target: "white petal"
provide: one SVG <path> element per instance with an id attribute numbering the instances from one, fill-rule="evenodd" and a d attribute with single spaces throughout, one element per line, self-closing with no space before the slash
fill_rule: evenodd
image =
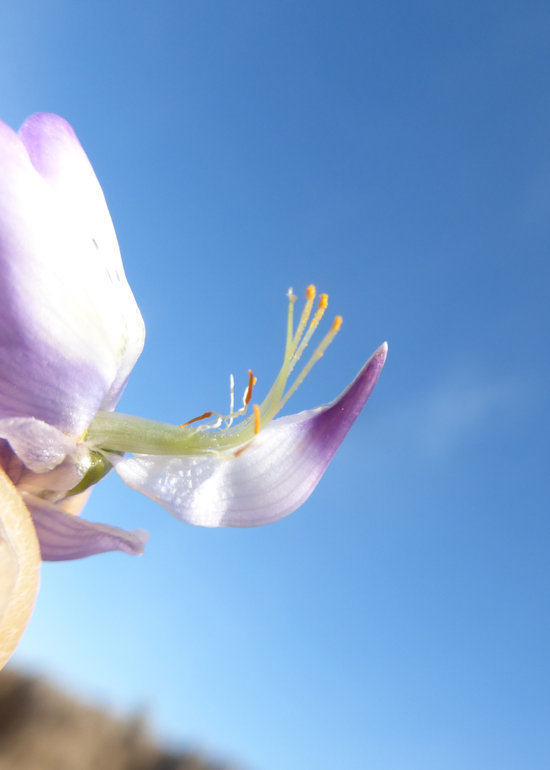
<path id="1" fill-rule="evenodd" d="M 384 344 L 375 353 L 359 373 L 351 385 L 331 404 L 274 421 L 258 434 L 241 454 L 183 456 L 175 457 L 136 455 L 132 457 L 111 456 L 110 460 L 125 483 L 149 496 L 182 521 L 203 526 L 255 526 L 271 523 L 293 512 L 310 496 L 372 391 L 384 364 L 388 347 Z"/>
<path id="2" fill-rule="evenodd" d="M 89 161 L 69 125 L 55 115 L 35 115 L 26 122 L 18 135 L 0 123 L 0 339 L 0 416 L 34 416 L 74 435 L 80 435 L 99 408 L 110 409 L 115 405 L 128 375 L 142 349 L 144 332 L 142 319 L 124 275 L 118 245 L 104 197 Z"/>
<path id="3" fill-rule="evenodd" d="M 56 428 L 44 422 L 31 418 L 5 418 L 0 420 L 0 438 L 7 440 L 13 451 L 29 470 L 38 474 L 45 473 L 53 469 L 61 463 L 67 455 L 75 452 L 77 445 L 75 440 L 67 436 Z"/>

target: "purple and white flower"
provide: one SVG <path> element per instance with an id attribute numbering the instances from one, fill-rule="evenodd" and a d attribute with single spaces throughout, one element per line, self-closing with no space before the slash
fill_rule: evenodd
<path id="1" fill-rule="evenodd" d="M 295 328 L 293 314 L 296 297 L 289 291 L 286 345 L 281 371 L 261 404 L 252 399 L 255 381 L 251 372 L 241 406 L 235 409 L 232 385 L 228 414 L 208 413 L 181 426 L 167 425 L 113 412 L 143 346 L 145 326 L 125 276 L 114 229 L 100 185 L 71 127 L 57 115 L 37 114 L 28 119 L 17 133 L 0 121 L 0 494 L 4 503 L 0 518 L 0 666 L 8 658 L 30 614 L 38 584 L 38 561 L 72 559 L 110 550 L 141 553 L 147 534 L 139 530 L 130 532 L 76 517 L 92 486 L 113 468 L 127 484 L 152 498 L 181 520 L 194 525 L 250 527 L 273 522 L 291 513 L 309 497 L 373 389 L 385 361 L 387 345 L 380 346 L 347 389 L 334 402 L 296 415 L 274 419 L 338 332 L 342 320 L 337 317 L 299 374 L 293 374 L 326 310 L 327 296 L 321 294 L 315 307 L 315 288 L 308 287 L 305 304 Z"/>

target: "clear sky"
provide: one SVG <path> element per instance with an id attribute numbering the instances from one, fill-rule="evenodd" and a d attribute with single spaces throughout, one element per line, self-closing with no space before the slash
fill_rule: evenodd
<path id="1" fill-rule="evenodd" d="M 118 234 L 127 274 L 147 325 L 147 343 L 119 407 L 124 411 L 177 423 L 210 409 L 226 410 L 229 372 L 243 388 L 250 366 L 266 391 L 283 355 L 287 287 L 301 292 L 311 281 L 331 296 L 331 308 L 345 317 L 342 333 L 286 411 L 319 405 L 340 392 L 375 348 L 387 338 L 389 358 L 375 393 L 313 496 L 299 511 L 277 525 L 253 530 L 206 530 L 184 526 L 113 476 L 94 491 L 85 516 L 151 532 L 143 558 L 114 554 L 44 567 L 38 606 L 13 665 L 47 673 L 73 691 L 126 712 L 143 707 L 160 735 L 234 760 L 250 770 L 399 770 L 543 770 L 550 762 L 550 680 L 548 448 L 549 410 L 550 7 L 547 1 L 446 1 L 138 0 L 5 0 L 0 11 L 0 117 L 16 128 L 32 111 L 55 111 L 71 121 L 103 185 Z"/>

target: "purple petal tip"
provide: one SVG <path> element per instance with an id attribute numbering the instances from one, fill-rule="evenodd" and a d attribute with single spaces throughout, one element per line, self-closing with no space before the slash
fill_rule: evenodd
<path id="1" fill-rule="evenodd" d="M 138 555 L 143 553 L 145 544 L 149 537 L 148 533 L 140 529 L 128 531 L 109 525 L 89 521 L 65 512 L 54 505 L 31 495 L 25 495 L 25 502 L 31 514 L 40 546 L 42 559 L 46 561 L 56 561 L 78 559 L 97 554 L 112 551 L 121 551 L 130 555 Z"/>

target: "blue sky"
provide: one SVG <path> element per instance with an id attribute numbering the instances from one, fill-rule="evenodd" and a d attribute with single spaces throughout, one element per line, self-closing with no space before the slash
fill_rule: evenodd
<path id="1" fill-rule="evenodd" d="M 550 10 L 546 2 L 319 2 L 282 1 L 87 2 L 10 0 L 0 10 L 1 118 L 16 128 L 32 111 L 55 111 L 71 121 L 103 185 L 118 234 L 127 274 L 147 325 L 147 344 L 119 407 L 124 411 L 177 423 L 209 409 L 226 409 L 230 371 L 243 386 L 250 366 L 267 389 L 283 353 L 287 287 L 301 291 L 311 282 L 331 295 L 331 308 L 345 316 L 341 335 L 289 405 L 291 412 L 326 402 L 342 390 L 374 349 L 387 338 L 390 356 L 376 391 L 315 493 L 300 511 L 274 526 L 246 531 L 187 528 L 112 477 L 95 490 L 86 512 L 88 518 L 151 531 L 144 558 L 107 555 L 75 563 L 45 565 L 37 610 L 12 664 L 46 673 L 70 689 L 125 713 L 143 707 L 160 735 L 234 760 L 250 770 L 329 770 L 335 767 L 421 770 L 547 768 L 550 757 L 548 394 L 550 152 L 549 57 Z"/>

